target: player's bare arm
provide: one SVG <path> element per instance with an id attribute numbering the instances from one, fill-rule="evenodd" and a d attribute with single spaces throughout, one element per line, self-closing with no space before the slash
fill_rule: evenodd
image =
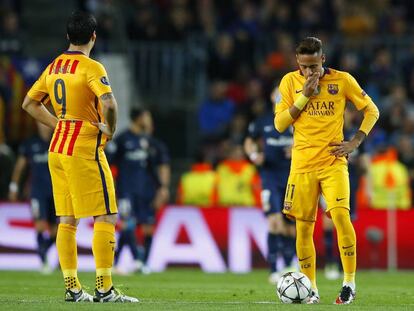
<path id="1" fill-rule="evenodd" d="M 8 196 L 10 201 L 15 202 L 16 202 L 18 198 L 18 194 L 19 186 L 18 188 L 19 181 L 27 164 L 27 160 L 25 156 L 20 155 L 17 160 L 16 163 L 15 168 L 14 168 L 11 180 L 9 187 L 9 194 Z"/>
<path id="2" fill-rule="evenodd" d="M 247 137 L 244 142 L 244 148 L 245 152 L 253 164 L 260 166 L 264 163 L 264 153 L 259 151 L 258 148 L 257 144 L 251 137 Z"/>
<path id="3" fill-rule="evenodd" d="M 160 186 L 157 191 L 154 201 L 154 205 L 155 209 L 158 209 L 168 202 L 170 195 L 169 188 L 171 176 L 171 172 L 170 165 L 168 164 L 161 164 L 158 168 L 158 174 L 160 182 Z"/>
<path id="4" fill-rule="evenodd" d="M 117 111 L 117 103 L 115 98 L 111 92 L 101 95 L 99 99 L 103 106 L 103 111 L 106 122 L 105 123 L 101 122 L 92 122 L 92 124 L 99 128 L 100 131 L 106 135 L 108 139 L 112 139 L 112 135 L 113 136 L 116 129 Z"/>
<path id="5" fill-rule="evenodd" d="M 34 118 L 40 122 L 51 128 L 55 128 L 58 122 L 58 118 L 52 115 L 44 105 L 40 102 L 33 99 L 26 95 L 23 102 L 22 107 L 25 111 L 26 111 Z"/>
<path id="6" fill-rule="evenodd" d="M 361 124 L 359 131 L 355 135 L 351 141 L 337 142 L 333 142 L 328 145 L 334 147 L 330 152 L 333 155 L 337 157 L 344 156 L 354 151 L 360 145 L 367 135 L 371 130 L 375 124 L 379 117 L 379 110 L 373 102 L 370 102 L 365 108 L 363 112 L 364 114 L 364 118 Z"/>

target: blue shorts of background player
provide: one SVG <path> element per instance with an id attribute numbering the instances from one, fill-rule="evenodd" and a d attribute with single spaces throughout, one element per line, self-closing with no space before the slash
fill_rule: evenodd
<path id="1" fill-rule="evenodd" d="M 284 203 L 284 199 L 286 188 L 286 182 L 281 182 L 281 175 L 277 172 L 272 172 L 264 171 L 260 173 L 262 187 L 261 198 L 263 210 L 266 216 L 276 213 L 282 213 Z M 286 180 L 287 182 L 287 174 L 283 174 L 286 175 Z"/>
<path id="2" fill-rule="evenodd" d="M 57 222 L 57 218 L 55 212 L 53 196 L 37 196 L 31 198 L 31 206 L 32 216 L 35 221 L 39 221 L 41 220 L 45 221 L 50 224 L 56 224 Z"/>
<path id="3" fill-rule="evenodd" d="M 119 208 L 123 212 L 120 212 L 121 217 L 124 215 L 135 219 L 137 225 L 142 224 L 148 224 L 153 225 L 155 222 L 155 210 L 152 205 L 153 199 L 150 199 L 132 194 L 121 198 L 118 202 Z"/>
<path id="4" fill-rule="evenodd" d="M 143 247 L 138 247 L 136 236 L 136 226 L 141 225 L 153 227 L 155 223 L 155 210 L 152 205 L 153 199 L 146 198 L 141 196 L 134 195 L 122 196 L 118 201 L 118 207 L 121 223 L 121 230 L 118 239 L 117 248 L 115 254 L 115 263 L 116 269 L 120 271 L 123 270 L 118 265 L 120 255 L 124 246 L 128 246 L 130 248 L 134 261 L 134 271 L 140 271 L 144 273 L 149 273 L 149 269 L 146 264 L 149 254 L 152 239 L 152 235 L 148 236 L 145 231 L 145 226 L 143 229 L 144 236 Z"/>
<path id="5" fill-rule="evenodd" d="M 282 213 L 286 184 L 282 185 L 275 182 L 270 179 L 266 179 L 262 178 L 262 185 L 261 198 L 263 210 L 266 216 L 275 213 Z"/>
<path id="6" fill-rule="evenodd" d="M 282 273 L 277 266 L 277 259 L 280 254 L 283 258 L 285 267 L 291 268 L 293 258 L 295 254 L 295 228 L 293 223 L 282 213 L 286 186 L 285 180 L 280 172 L 263 172 L 262 170 L 261 175 L 262 190 L 261 195 L 262 207 L 268 221 L 268 235 L 267 239 L 268 251 L 268 256 L 267 260 L 269 264 L 270 270 L 269 282 L 275 285 Z"/>

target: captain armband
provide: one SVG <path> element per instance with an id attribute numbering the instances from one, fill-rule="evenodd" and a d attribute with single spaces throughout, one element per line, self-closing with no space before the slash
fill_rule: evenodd
<path id="1" fill-rule="evenodd" d="M 300 110 L 302 110 L 305 106 L 307 103 L 309 99 L 309 97 L 304 96 L 306 95 L 301 94 L 298 98 L 294 103 L 293 105 Z"/>

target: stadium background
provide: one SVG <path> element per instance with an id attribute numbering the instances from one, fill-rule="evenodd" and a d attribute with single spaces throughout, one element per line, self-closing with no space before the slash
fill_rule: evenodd
<path id="1" fill-rule="evenodd" d="M 10 268 L 9 263 L 22 261 L 21 268 L 36 268 L 26 264 L 29 257 L 35 258 L 28 205 L 14 205 L 7 203 L 8 186 L 17 148 L 36 129 L 33 121 L 20 109 L 23 97 L 38 75 L 51 59 L 67 47 L 64 22 L 71 11 L 80 8 L 93 12 L 99 21 L 98 40 L 93 55 L 105 64 L 120 107 L 119 130 L 128 126 L 128 108 L 136 106 L 148 107 L 155 118 L 155 135 L 167 143 L 172 156 L 173 181 L 171 187 L 173 203 L 181 174 L 188 170 L 200 152 L 214 164 L 226 159 L 242 142 L 248 122 L 269 105 L 269 94 L 283 74 L 295 68 L 294 48 L 297 41 L 306 35 L 316 35 L 324 41 L 328 66 L 351 72 L 380 108 L 381 119 L 366 142 L 366 150 L 371 155 L 372 165 L 385 162 L 386 172 L 377 190 L 396 198 L 379 211 L 372 206 L 364 189 L 359 189 L 359 217 L 356 222 L 362 268 L 414 268 L 414 264 L 409 257 L 413 246 L 410 227 L 414 214 L 411 205 L 414 171 L 414 50 L 413 39 L 414 3 L 408 0 L 354 1 L 337 0 L 279 1 L 148 0 L 122 1 L 91 1 L 1 0 L 0 5 L 0 189 L 1 235 L 0 252 L 2 268 Z M 187 209 L 190 219 L 199 217 L 209 231 L 226 266 L 231 270 L 229 238 L 231 223 L 229 215 L 246 209 L 217 209 L 205 210 Z M 225 107 L 232 107 L 227 119 L 217 125 L 200 112 L 202 106 L 209 107 L 212 96 Z M 246 239 L 255 241 L 252 245 L 254 264 L 263 265 L 263 257 L 260 253 L 262 234 L 259 227 L 252 229 L 246 225 Z M 176 224 L 177 245 L 196 240 L 182 215 L 184 224 Z M 203 258 L 166 258 L 172 263 L 197 263 L 201 265 Z M 392 170 L 396 162 L 402 163 L 408 178 L 401 178 Z M 238 251 L 250 253 L 249 245 Z M 81 252 L 91 254 L 86 244 Z M 27 192 L 23 191 L 22 200 L 27 199 Z M 216 218 L 223 226 L 214 225 Z M 398 211 L 386 207 L 402 207 Z M 398 248 L 398 259 L 393 258 Z M 165 211 L 178 211 L 173 207 Z M 90 226 L 85 222 L 86 233 Z M 323 253 L 323 245 L 317 246 Z M 257 209 L 254 217 L 261 214 Z"/>

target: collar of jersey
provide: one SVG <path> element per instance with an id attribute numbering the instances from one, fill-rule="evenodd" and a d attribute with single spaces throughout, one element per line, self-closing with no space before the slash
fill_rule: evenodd
<path id="1" fill-rule="evenodd" d="M 330 68 L 326 67 L 322 67 L 324 68 L 324 73 L 322 77 L 320 78 L 323 78 L 326 74 L 330 74 L 331 73 Z M 300 69 L 298 70 L 300 75 L 303 76 L 303 75 Z"/>
<path id="2" fill-rule="evenodd" d="M 68 51 L 68 50 L 63 53 L 65 54 L 76 54 L 85 55 L 83 52 L 79 51 Z"/>

